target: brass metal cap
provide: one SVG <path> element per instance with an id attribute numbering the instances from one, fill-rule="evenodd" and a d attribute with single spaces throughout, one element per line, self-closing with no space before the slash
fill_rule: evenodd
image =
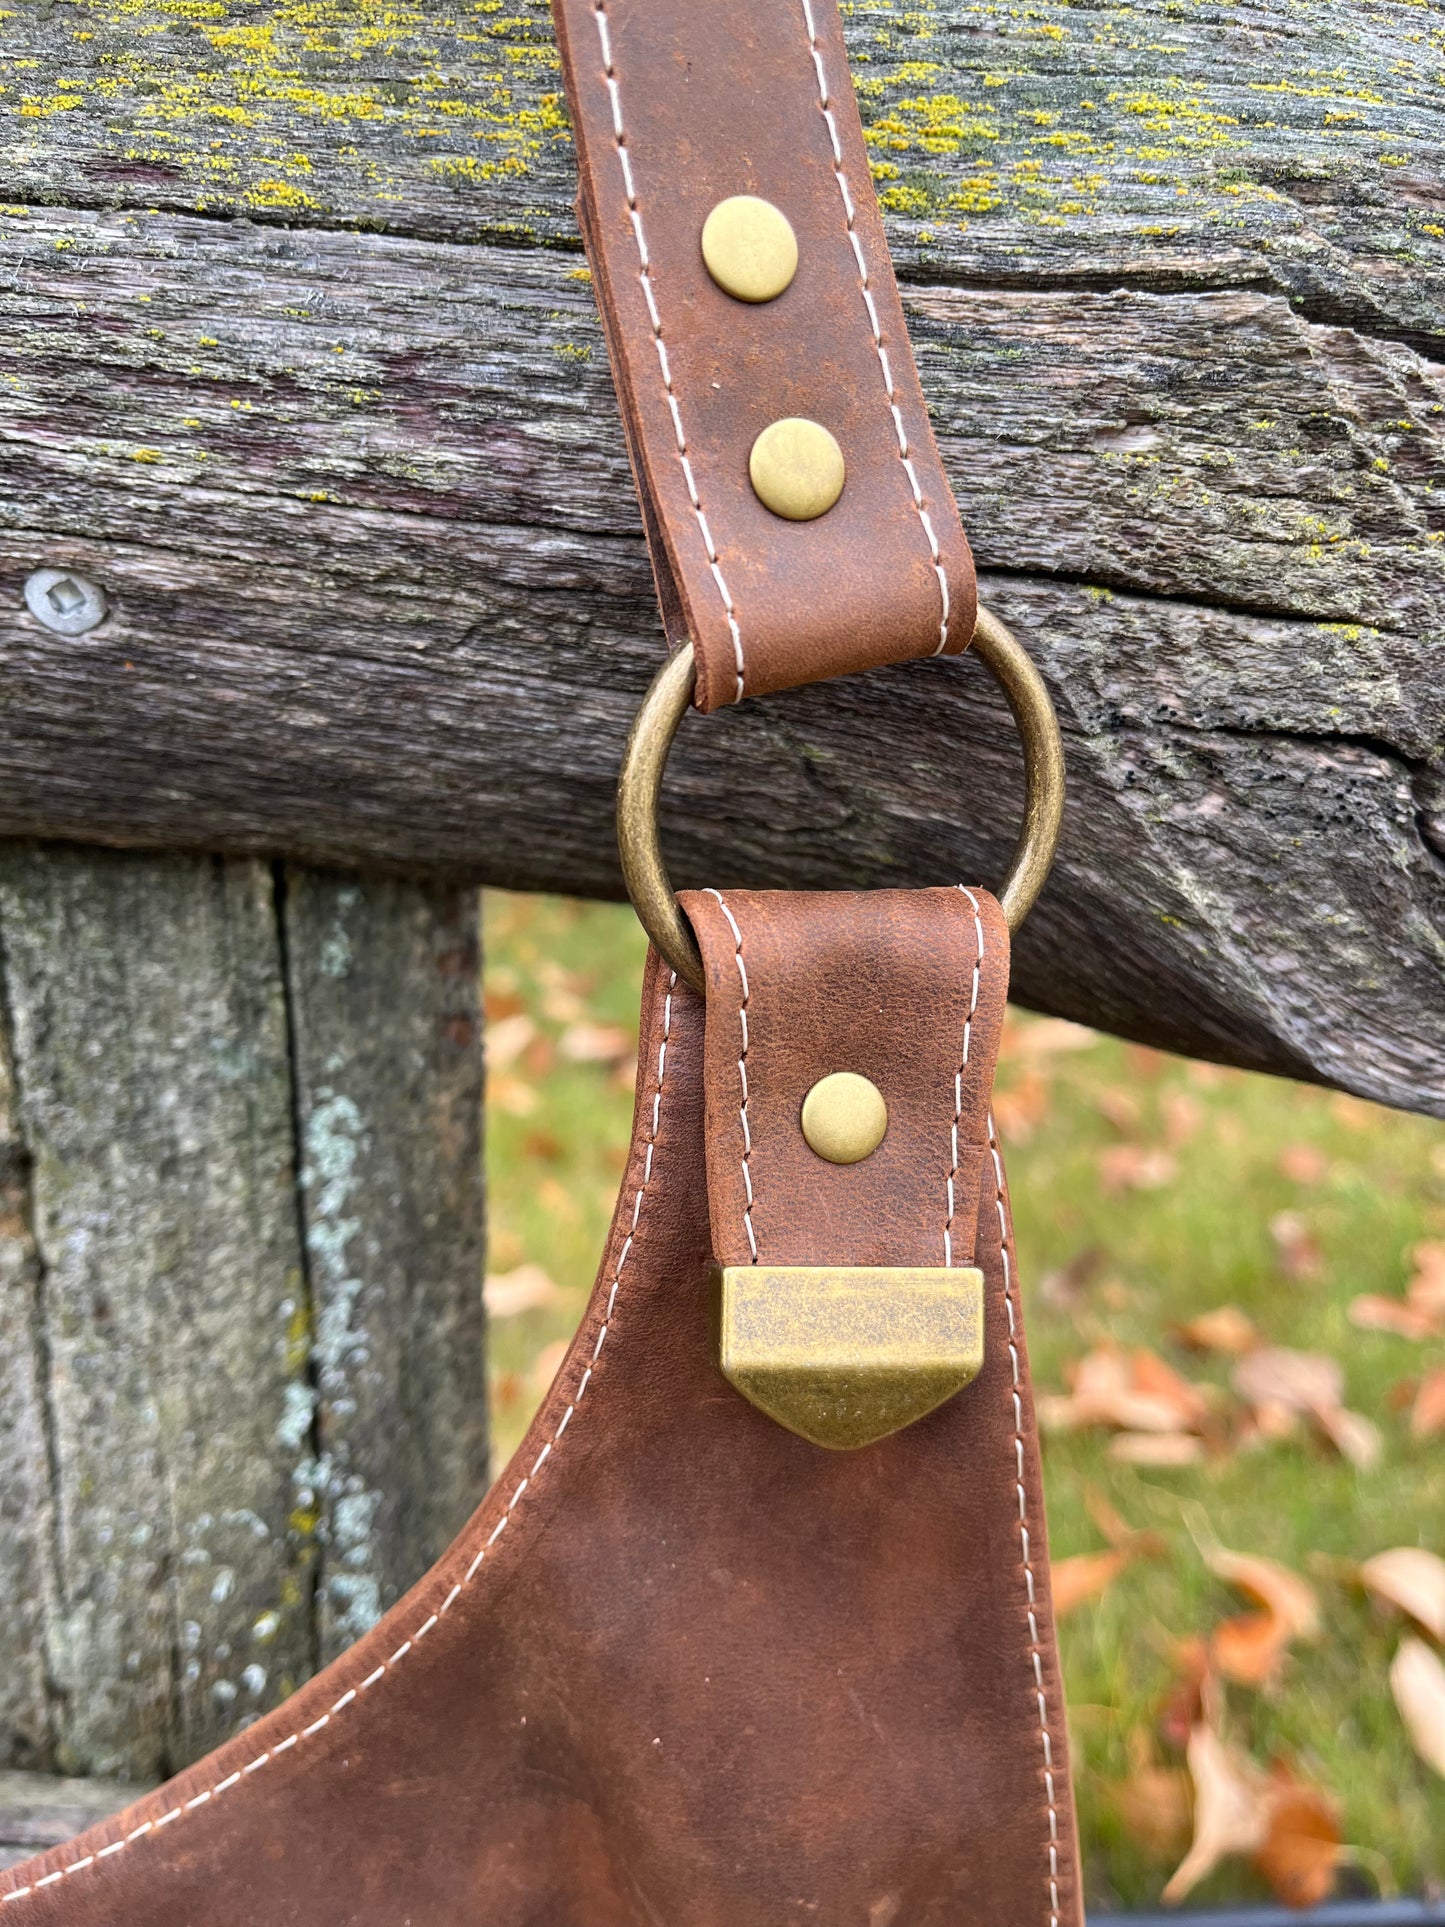
<path id="1" fill-rule="evenodd" d="M 967 1385 L 979 1373 L 984 1357 L 983 1274 L 977 1267 L 918 1268 L 776 1267 L 759 1265 L 714 1268 L 714 1291 L 721 1371 L 739 1392 L 772 1419 L 814 1444 L 838 1451 L 866 1446 L 916 1421 Z"/>
<path id="2" fill-rule="evenodd" d="M 882 1141 L 888 1126 L 887 1105 L 880 1091 L 869 1079 L 855 1072 L 840 1071 L 828 1075 L 816 1082 L 803 1101 L 800 1124 L 807 1144 L 820 1157 L 834 1164 L 852 1164 L 867 1159 Z"/>
<path id="3" fill-rule="evenodd" d="M 737 195 L 720 202 L 711 211 L 702 228 L 701 245 L 705 265 L 716 284 L 735 299 L 750 303 L 766 303 L 783 293 L 793 280 L 798 262 L 798 246 L 792 227 L 780 210 L 769 202 L 753 195 Z"/>
<path id="4" fill-rule="evenodd" d="M 832 434 L 821 425 L 805 418 L 789 417 L 774 422 L 757 437 L 750 454 L 749 471 L 754 492 L 767 508 L 783 519 L 807 522 L 824 514 L 837 502 L 845 482 L 845 465 L 842 451 Z"/>

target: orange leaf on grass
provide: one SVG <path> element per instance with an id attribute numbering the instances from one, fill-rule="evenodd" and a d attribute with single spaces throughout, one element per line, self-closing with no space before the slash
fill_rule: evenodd
<path id="1" fill-rule="evenodd" d="M 510 1272 L 488 1276 L 484 1284 L 484 1303 L 488 1315 L 495 1318 L 505 1318 L 554 1305 L 563 1297 L 560 1289 L 540 1265 L 533 1263 L 523 1263 Z"/>
<path id="2" fill-rule="evenodd" d="M 1359 1568 L 1359 1579 L 1372 1596 L 1406 1613 L 1441 1643 L 1445 1645 L 1445 1560 L 1429 1550 L 1416 1547 L 1397 1547 L 1366 1560 Z"/>
<path id="3" fill-rule="evenodd" d="M 1054 1562 L 1050 1578 L 1055 1619 L 1061 1619 L 1083 1603 L 1101 1595 L 1133 1561 L 1135 1555 L 1126 1548 L 1112 1548 L 1106 1551 L 1071 1556 Z"/>
<path id="4" fill-rule="evenodd" d="M 1414 1272 L 1407 1286 L 1407 1295 L 1412 1302 L 1445 1317 L 1445 1241 L 1433 1240 L 1416 1244 L 1411 1253 Z"/>
<path id="5" fill-rule="evenodd" d="M 1205 1441 L 1197 1435 L 1186 1433 L 1153 1434 L 1138 1432 L 1121 1432 L 1112 1439 L 1108 1448 L 1108 1457 L 1117 1462 L 1148 1469 L 1168 1469 L 1192 1466 L 1203 1463 L 1206 1457 Z"/>
<path id="6" fill-rule="evenodd" d="M 1056 1617 L 1061 1617 L 1089 1599 L 1101 1595 L 1126 1568 L 1141 1557 L 1160 1558 L 1168 1550 L 1165 1542 L 1154 1532 L 1133 1530 L 1101 1492 L 1086 1488 L 1085 1505 L 1096 1526 L 1109 1542 L 1108 1551 L 1076 1555 L 1055 1562 L 1052 1571 L 1052 1597 Z"/>
<path id="7" fill-rule="evenodd" d="M 1403 1299 L 1379 1294 L 1364 1294 L 1351 1301 L 1349 1318 L 1360 1328 L 1385 1332 L 1418 1341 L 1445 1334 L 1445 1241 L 1424 1241 L 1415 1245 L 1410 1254 L 1412 1270 Z"/>
<path id="8" fill-rule="evenodd" d="M 1445 1778 L 1445 1667 L 1436 1653 L 1422 1641 L 1412 1636 L 1403 1640 L 1390 1669 L 1390 1684 L 1395 1701 L 1417 1753 L 1434 1771 Z"/>
<path id="9" fill-rule="evenodd" d="M 531 1387 L 536 1394 L 544 1394 L 550 1387 L 568 1351 L 569 1340 L 557 1340 L 544 1347 L 535 1357 L 528 1376 Z"/>
<path id="10" fill-rule="evenodd" d="M 1279 1157 L 1279 1168 L 1282 1175 L 1291 1182 L 1307 1186 L 1315 1185 L 1325 1177 L 1329 1168 L 1328 1159 L 1318 1147 L 1307 1143 L 1297 1143 L 1286 1147 Z"/>
<path id="11" fill-rule="evenodd" d="M 1197 1725 L 1214 1723 L 1219 1691 L 1211 1670 L 1206 1642 L 1196 1634 L 1175 1643 L 1172 1655 L 1174 1677 L 1158 1712 L 1157 1729 L 1166 1746 L 1178 1752 L 1185 1751 L 1191 1733 Z"/>
<path id="12" fill-rule="evenodd" d="M 1113 1808 L 1127 1836 L 1137 1840 L 1156 1858 L 1176 1857 L 1189 1841 L 1191 1806 L 1189 1777 L 1183 1769 L 1158 1763 L 1150 1733 L 1137 1726 L 1128 1730 L 1126 1743 L 1131 1767 L 1126 1778 L 1113 1784 L 1110 1790 Z"/>
<path id="13" fill-rule="evenodd" d="M 1343 1407 L 1344 1370 L 1338 1361 L 1326 1354 L 1302 1352 L 1279 1347 L 1265 1347 L 1245 1355 L 1235 1367 L 1231 1381 L 1238 1396 L 1255 1411 L 1263 1429 L 1273 1426 L 1272 1412 L 1296 1412 L 1309 1417 L 1349 1462 L 1365 1470 L 1377 1463 L 1383 1447 L 1379 1432 L 1368 1419 Z"/>
<path id="14" fill-rule="evenodd" d="M 1178 1172 L 1177 1160 L 1166 1150 L 1124 1142 L 1098 1152 L 1096 1163 L 1101 1183 L 1106 1192 L 1115 1193 L 1124 1190 L 1149 1190 L 1161 1188 L 1174 1180 Z"/>
<path id="15" fill-rule="evenodd" d="M 1445 1368 L 1437 1368 L 1426 1375 L 1419 1386 L 1411 1414 L 1410 1428 L 1411 1436 L 1417 1440 L 1431 1438 L 1445 1431 Z"/>
<path id="16" fill-rule="evenodd" d="M 1227 1857 L 1248 1856 L 1282 1902 L 1301 1909 L 1319 1904 L 1333 1891 L 1340 1855 L 1340 1836 L 1334 1803 L 1322 1791 L 1299 1782 L 1281 1768 L 1268 1775 L 1206 1725 L 1198 1725 L 1190 1735 L 1187 1758 L 1194 1789 L 1194 1837 L 1189 1852 L 1164 1889 L 1165 1903 L 1176 1904 Z"/>
<path id="17" fill-rule="evenodd" d="M 995 1119 L 1003 1138 L 1021 1144 L 1027 1142 L 1033 1131 L 1047 1114 L 1050 1094 L 1049 1084 L 1037 1068 L 1030 1067 L 1008 1084 L 996 1089 L 993 1106 Z"/>
<path id="18" fill-rule="evenodd" d="M 1078 1305 L 1086 1288 L 1102 1267 L 1105 1255 L 1103 1249 L 1097 1245 L 1083 1248 L 1062 1266 L 1046 1272 L 1037 1285 L 1037 1296 L 1053 1310 L 1071 1311 Z"/>
<path id="19" fill-rule="evenodd" d="M 1162 1897 L 1169 1906 L 1181 1901 L 1226 1858 L 1253 1854 L 1265 1843 L 1268 1823 L 1266 1776 L 1236 1749 L 1231 1748 L 1206 1725 L 1196 1725 L 1189 1736 L 1186 1758 L 1194 1791 L 1193 1839 L 1187 1854 L 1164 1888 Z"/>
<path id="20" fill-rule="evenodd" d="M 514 1010 L 510 1014 L 488 1024 L 485 1035 L 485 1054 L 489 1070 L 495 1072 L 508 1068 L 538 1036 L 536 1024 L 524 1011 Z"/>
<path id="21" fill-rule="evenodd" d="M 620 1026 L 578 1022 L 570 1025 L 562 1032 L 558 1042 L 559 1053 L 567 1062 L 616 1064 L 635 1054 L 636 1044 L 630 1032 Z"/>
<path id="22" fill-rule="evenodd" d="M 1262 1342 L 1260 1333 L 1248 1316 L 1237 1306 L 1227 1304 L 1203 1313 L 1174 1329 L 1182 1342 L 1196 1350 L 1238 1356 L 1258 1348 Z"/>
<path id="23" fill-rule="evenodd" d="M 1202 1392 L 1151 1351 L 1142 1347 L 1127 1352 L 1111 1344 L 1093 1349 L 1076 1363 L 1069 1394 L 1042 1396 L 1037 1403 L 1041 1422 L 1051 1431 L 1077 1430 L 1097 1425 L 1138 1432 L 1165 1433 L 1190 1430 L 1207 1418 L 1209 1406 Z"/>
<path id="24" fill-rule="evenodd" d="M 1378 1294 L 1362 1294 L 1352 1300 L 1348 1309 L 1349 1320 L 1359 1329 L 1380 1332 L 1419 1342 L 1433 1338 L 1441 1330 L 1438 1316 L 1405 1300 Z"/>
<path id="25" fill-rule="evenodd" d="M 1267 1834 L 1255 1857 L 1255 1864 L 1276 1897 L 1287 1906 L 1302 1910 L 1320 1906 L 1334 1891 L 1340 1862 L 1341 1836 L 1338 1809 L 1322 1790 L 1295 1780 L 1277 1766 L 1271 1780 Z"/>
<path id="26" fill-rule="evenodd" d="M 1180 1148 L 1196 1135 L 1206 1116 L 1204 1106 L 1190 1093 L 1179 1089 L 1165 1092 L 1160 1104 L 1166 1143 L 1173 1149 Z"/>
<path id="27" fill-rule="evenodd" d="M 1043 1057 L 1073 1053 L 1093 1048 L 1100 1040 L 1097 1032 L 1064 1019 L 1054 1018 L 1025 1018 L 1011 1008 L 1006 1018 L 1003 1055 L 1009 1059 Z"/>
<path id="28" fill-rule="evenodd" d="M 1222 1676 L 1255 1688 L 1275 1679 L 1293 1642 L 1317 1637 L 1321 1622 L 1318 1598 L 1313 1587 L 1293 1570 L 1265 1557 L 1235 1553 L 1214 1543 L 1201 1549 L 1209 1569 L 1219 1578 L 1256 1601 L 1264 1610 L 1227 1619 L 1215 1628 L 1210 1640 L 1210 1659 Z"/>
<path id="29" fill-rule="evenodd" d="M 1269 1232 L 1276 1249 L 1281 1270 L 1288 1279 L 1298 1282 L 1313 1281 L 1321 1276 L 1323 1269 L 1322 1255 L 1315 1236 L 1299 1213 L 1292 1211 L 1281 1211 L 1272 1217 L 1269 1224 Z"/>

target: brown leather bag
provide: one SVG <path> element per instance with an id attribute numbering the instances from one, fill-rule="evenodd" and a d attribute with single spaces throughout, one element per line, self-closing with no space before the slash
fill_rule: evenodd
<path id="1" fill-rule="evenodd" d="M 29 1927 L 272 1927 L 775 1927 L 794 1918 L 840 1927 L 1079 1927 L 1082 1909 L 1034 1424 L 1004 1171 L 989 1104 L 1008 976 L 1008 923 L 982 889 L 821 895 L 709 890 L 683 899 L 701 955 L 701 995 L 653 952 L 644 985 L 636 1119 L 616 1216 L 588 1312 L 525 1443 L 452 1548 L 359 1644 L 272 1714 L 126 1812 L 0 1878 L 0 1914 Z M 556 0 L 583 178 L 583 211 L 669 628 L 696 642 L 699 707 L 875 662 L 963 647 L 973 630 L 972 569 L 923 412 L 869 181 L 833 0 Z M 845 1279 L 864 1267 L 981 1274 L 982 1366 L 971 1383 L 922 1418 L 856 1451 L 824 1450 L 757 1409 L 719 1370 L 716 1270 L 799 1266 Z M 718 197 L 743 191 L 785 203 L 801 244 L 798 276 L 780 300 L 740 314 L 699 265 L 697 228 Z M 829 425 L 848 454 L 848 483 L 836 510 L 808 525 L 770 518 L 747 489 L 746 454 L 760 423 L 804 411 Z M 887 1130 L 870 1155 L 839 1164 L 809 1148 L 800 1108 L 819 1080 L 842 1069 L 869 1080 L 886 1104 Z"/>

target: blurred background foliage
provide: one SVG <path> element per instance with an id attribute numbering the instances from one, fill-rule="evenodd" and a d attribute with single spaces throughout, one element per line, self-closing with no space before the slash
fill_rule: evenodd
<path id="1" fill-rule="evenodd" d="M 1199 1859 L 1198 1903 L 1267 1895 L 1300 1901 L 1334 1891 L 1434 1891 L 1445 1875 L 1445 1778 L 1429 1765 L 1433 1643 L 1428 1637 L 1415 1747 L 1390 1677 L 1393 1658 L 1429 1625 L 1429 1597 L 1412 1627 L 1359 1568 L 1387 1548 L 1445 1551 L 1445 1242 L 1445 1127 L 1318 1090 L 1178 1059 L 1014 1010 L 1005 1033 L 996 1107 L 1010 1172 L 1045 1464 L 1090 1906 L 1103 1909 L 1156 1902 L 1212 1795 L 1200 1775 L 1234 1776 L 1214 1797 L 1248 1792 L 1264 1815 L 1257 1839 Z M 491 1357 L 496 1469 L 517 1445 L 581 1315 L 606 1233 L 630 1132 L 643 937 L 627 907 L 489 893 L 486 914 Z"/>

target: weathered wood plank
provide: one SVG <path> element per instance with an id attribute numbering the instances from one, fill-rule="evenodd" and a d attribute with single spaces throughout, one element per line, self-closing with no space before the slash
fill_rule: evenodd
<path id="1" fill-rule="evenodd" d="M 23 4 L 0 24 L 0 45 L 33 64 L 0 104 L 12 188 L 36 203 L 10 219 L 0 317 L 18 351 L 0 400 L 0 597 L 15 612 L 25 571 L 50 559 L 87 570 L 116 595 L 109 623 L 66 643 L 14 612 L 0 622 L 0 685 L 8 703 L 0 829 L 440 870 L 507 883 L 615 891 L 607 798 L 626 720 L 654 659 L 656 619 L 590 292 L 572 251 L 570 151 L 542 0 L 493 15 L 351 4 L 168 10 L 157 0 L 93 0 L 52 27 Z M 1445 179 L 1433 70 L 1445 41 L 1428 8 L 1315 0 L 1177 8 L 1168 1 L 997 9 L 978 0 L 870 0 L 847 11 L 849 40 L 929 400 L 994 602 L 1028 621 L 1069 730 L 1077 831 L 1018 961 L 1023 996 L 1130 1032 L 1434 1109 L 1445 1103 L 1445 727 L 1437 655 L 1445 610 L 1439 507 Z M 1010 835 L 1001 713 L 949 670 L 876 680 L 691 731 L 674 811 L 679 878 L 822 884 L 991 874 Z M 962 741 L 980 780 L 959 780 Z"/>
<path id="2" fill-rule="evenodd" d="M 14 1865 L 47 1847 L 60 1844 L 127 1805 L 146 1789 L 112 1780 L 61 1778 L 28 1772 L 0 1772 L 0 1868 Z"/>
<path id="3" fill-rule="evenodd" d="M 52 1709 L 45 1681 L 44 1609 L 51 1597 L 53 1524 L 42 1390 L 46 1376 L 40 1313 L 40 1275 L 30 1221 L 30 1162 L 17 1116 L 8 1024 L 0 1001 L 0 1603 L 0 1759 L 43 1768 L 53 1761 Z"/>
<path id="4" fill-rule="evenodd" d="M 0 1371 L 22 1394 L 0 1423 L 0 1650 L 5 1759 L 153 1779 L 203 1752 L 286 1693 L 419 1574 L 477 1497 L 486 1476 L 481 1368 L 475 893 L 292 873 L 284 890 L 267 864 L 14 846 L 0 849 L 0 944 L 19 1107 L 7 1172 L 9 1254 L 0 1275 Z"/>
<path id="5" fill-rule="evenodd" d="M 1170 1 L 843 0 L 845 30 L 896 257 L 905 272 L 951 281 L 1260 287 L 1316 304 L 1321 316 L 1404 337 L 1439 340 L 1445 252 L 1438 73 L 1445 35 L 1435 11 L 1403 0 L 1221 0 L 1185 9 Z M 63 10 L 23 0 L 0 23 L 14 79 L 0 103 L 0 167 L 14 201 L 236 216 L 294 227 L 365 227 L 468 243 L 484 238 L 575 247 L 570 138 L 546 0 L 464 9 L 355 0 L 187 8 L 161 0 L 92 0 Z"/>
<path id="6" fill-rule="evenodd" d="M 278 1448 L 292 1403 L 306 1394 L 303 1281 L 297 1235 L 285 1021 L 269 869 L 181 858 L 141 863 L 22 848 L 0 852 L 0 909 L 24 1128 L 31 1155 L 56 1486 L 56 1597 L 45 1617 L 46 1664 L 58 1698 L 56 1758 L 61 1768 L 151 1778 L 176 1766 L 313 1669 L 312 1541 L 292 1525 L 302 1445 Z"/>
<path id="7" fill-rule="evenodd" d="M 318 1407 L 316 1487 L 322 1555 L 318 1636 L 323 1661 L 350 1645 L 433 1562 L 460 1527 L 487 1485 L 488 1449 L 482 1310 L 481 1070 L 477 892 L 357 879 L 290 868 L 283 908 L 302 1157 L 301 1178 Z"/>
<path id="8" fill-rule="evenodd" d="M 615 892 L 609 797 L 626 725 L 656 657 L 656 616 L 590 297 L 564 258 L 363 237 L 249 231 L 244 311 L 226 288 L 239 242 L 212 223 L 32 215 L 26 230 L 37 275 L 60 232 L 93 235 L 82 285 L 107 357 L 104 381 L 62 408 L 106 412 L 106 434 L 25 433 L 5 454 L 28 527 L 0 534 L 0 567 L 11 582 L 54 555 L 105 582 L 117 612 L 91 636 L 62 643 L 21 614 L 0 629 L 0 667 L 10 715 L 0 827 L 242 850 L 290 849 L 313 861 L 429 865 L 509 884 Z M 1444 687 L 1434 668 L 1445 598 L 1431 479 L 1440 451 L 1440 372 L 1409 349 L 1305 321 L 1279 298 L 1257 295 L 911 290 L 910 316 L 944 448 L 997 606 L 1023 624 L 1057 690 L 1069 738 L 1075 812 L 1056 883 L 1019 955 L 1019 991 L 1032 1001 L 1176 1046 L 1335 1081 L 1396 1102 L 1438 1107 L 1445 1084 L 1445 991 L 1441 982 Z M 678 759 L 673 818 L 679 878 L 832 884 L 997 874 L 1012 832 L 1014 750 L 998 703 L 960 671 L 923 668 L 781 700 L 691 731 Z M 26 308 L 27 391 L 38 409 L 59 354 L 33 306 Z M 364 432 L 331 371 L 340 338 L 373 377 Z M 225 341 L 225 379 L 197 386 L 188 373 L 192 331 Z M 204 450 L 160 429 L 197 408 Z M 302 502 L 324 470 L 342 502 Z M 109 538 L 88 535 L 101 487 Z M 150 313 L 185 314 L 153 341 Z"/>

